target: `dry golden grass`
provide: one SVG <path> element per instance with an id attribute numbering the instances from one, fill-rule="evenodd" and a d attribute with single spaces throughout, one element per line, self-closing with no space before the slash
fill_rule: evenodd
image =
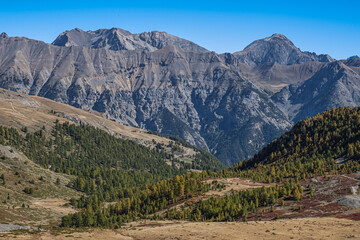
<path id="1" fill-rule="evenodd" d="M 342 239 L 353 236 L 360 238 L 360 222 L 350 220 L 331 218 L 305 218 L 301 219 L 297 219 L 273 221 L 255 222 L 243 223 L 245 222 L 227 223 L 193 223 L 185 222 L 176 224 L 172 224 L 156 227 L 137 227 L 134 229 L 127 229 L 122 232 L 123 235 L 133 237 L 133 239 L 146 239 L 150 240 L 161 239 L 212 239 L 216 240 L 237 239 L 275 239 L 279 240 L 284 239 Z"/>
<path id="2" fill-rule="evenodd" d="M 127 126 L 103 118 L 100 113 L 93 111 L 86 111 L 64 104 L 60 103 L 44 98 L 33 96 L 24 95 L 1 89 L 0 92 L 0 114 L 2 117 L 0 120 L 1 125 L 20 128 L 26 126 L 30 129 L 38 129 L 45 125 L 47 127 L 53 126 L 56 119 L 60 121 L 69 121 L 69 119 L 86 122 L 90 125 L 97 127 L 112 133 L 116 133 L 126 137 L 147 141 L 151 141 L 154 139 L 155 141 L 168 144 L 169 140 L 155 135 L 147 134 L 145 130 L 140 129 Z M 51 110 L 55 111 L 59 116 L 50 113 Z"/>
<path id="3" fill-rule="evenodd" d="M 76 210 L 70 206 L 64 206 L 65 204 L 69 204 L 69 201 L 63 199 L 57 198 L 47 198 L 43 199 L 36 199 L 33 201 L 32 202 L 30 206 L 32 208 L 45 209 L 49 209 L 52 211 L 62 215 L 62 216 L 76 212 Z"/>
<path id="4" fill-rule="evenodd" d="M 4 239 L 40 239 L 44 240 L 55 239 L 102 239 L 139 240 L 143 239 L 152 240 L 179 239 L 179 240 L 212 239 L 217 240 L 240 239 L 254 240 L 263 239 L 274 239 L 278 240 L 299 239 L 360 239 L 360 222 L 351 220 L 326 217 L 327 218 L 308 218 L 285 220 L 255 222 L 213 223 L 174 222 L 167 221 L 149 222 L 142 222 L 132 223 L 132 225 L 118 230 L 107 230 L 93 229 L 83 232 L 76 232 L 58 233 L 45 232 L 37 234 L 24 234 L 16 235 L 12 234 L 0 235 Z"/>
<path id="5" fill-rule="evenodd" d="M 215 180 L 217 180 L 219 184 L 224 184 L 225 188 L 220 191 L 218 190 L 211 190 L 205 193 L 204 195 L 208 197 L 209 196 L 218 196 L 220 197 L 229 194 L 232 190 L 236 192 L 249 189 L 259 188 L 263 186 L 268 187 L 272 186 L 272 184 L 268 184 L 255 182 L 247 179 L 235 178 L 224 178 L 220 179 L 210 179 L 205 182 L 207 183 L 211 183 Z"/>
<path id="6" fill-rule="evenodd" d="M 4 146 L 0 145 L 0 153 L 8 158 L 0 160 L 0 174 L 4 174 L 7 183 L 0 185 L 0 223 L 11 223 L 15 224 L 36 226 L 53 224 L 57 225 L 61 217 L 67 214 L 76 211 L 70 207 L 62 206 L 69 201 L 65 199 L 75 198 L 81 197 L 80 193 L 65 186 L 73 177 L 63 174 L 57 173 L 41 167 L 30 160 L 22 153 L 8 146 Z M 34 193 L 30 195 L 23 192 L 24 187 L 34 188 Z M 60 179 L 60 185 L 55 184 L 57 179 Z M 38 179 L 42 176 L 42 180 Z"/>
<path id="7" fill-rule="evenodd" d="M 31 131 L 38 130 L 44 126 L 48 129 L 51 129 L 56 119 L 62 122 L 68 121 L 72 122 L 82 122 L 109 132 L 111 134 L 118 135 L 124 138 L 132 139 L 146 146 L 154 146 L 153 140 L 157 143 L 168 145 L 170 140 L 167 138 L 147 133 L 147 131 L 142 129 L 126 126 L 104 118 L 101 113 L 94 111 L 86 111 L 64 104 L 53 101 L 45 98 L 21 94 L 6 90 L 0 88 L 0 125 L 8 127 L 14 127 L 19 129 L 26 127 Z M 183 151 L 181 158 L 191 158 L 196 152 L 192 149 L 182 147 Z M 56 114 L 51 114 L 50 111 L 56 112 Z"/>

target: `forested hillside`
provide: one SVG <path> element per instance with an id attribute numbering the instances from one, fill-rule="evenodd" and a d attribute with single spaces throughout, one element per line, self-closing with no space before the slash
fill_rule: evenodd
<path id="1" fill-rule="evenodd" d="M 90 202 L 100 206 L 104 202 L 115 201 L 125 197 L 132 196 L 134 192 L 144 189 L 146 185 L 152 184 L 179 174 L 183 174 L 191 169 L 208 170 L 218 170 L 223 168 L 223 164 L 210 154 L 202 151 L 195 155 L 195 161 L 188 163 L 174 158 L 174 154 L 165 152 L 163 144 L 158 144 L 152 149 L 139 144 L 134 141 L 117 138 L 102 130 L 86 125 L 79 125 L 56 122 L 55 126 L 50 133 L 44 128 L 32 133 L 25 127 L 21 132 L 14 128 L 0 127 L 0 144 L 12 146 L 21 151 L 31 160 L 45 168 L 58 172 L 76 176 L 75 180 L 71 181 L 67 186 L 87 194 L 79 200 L 72 199 L 72 204 L 81 207 Z M 175 153 L 180 147 L 181 143 L 172 140 L 169 145 Z"/>
<path id="2" fill-rule="evenodd" d="M 225 171 L 225 174 L 234 174 L 245 177 L 250 177 L 258 181 L 280 181 L 289 177 L 298 179 L 322 175 L 326 173 L 332 174 L 343 173 L 350 173 L 360 170 L 360 108 L 342 107 L 330 110 L 316 116 L 299 122 L 288 132 L 269 144 L 251 159 L 240 163 Z"/>
<path id="3" fill-rule="evenodd" d="M 288 201 L 297 202 L 304 198 L 308 199 L 314 197 L 314 189 L 309 185 L 301 185 L 298 181 L 330 174 L 352 173 L 360 170 L 359 158 L 360 138 L 360 108 L 337 108 L 298 123 L 288 132 L 270 144 L 252 158 L 223 171 L 222 166 L 212 155 L 201 151 L 196 156 L 196 160 L 191 164 L 175 159 L 172 153 L 163 151 L 164 145 L 158 144 L 151 149 L 129 140 L 118 139 L 103 131 L 90 126 L 56 122 L 55 126 L 51 132 L 44 129 L 31 133 L 25 128 L 20 132 L 12 128 L 0 127 L 0 144 L 14 146 L 35 162 L 54 171 L 77 176 L 67 186 L 85 193 L 81 198 L 71 198 L 71 204 L 82 211 L 62 217 L 62 227 L 98 227 L 117 228 L 127 222 L 142 218 L 159 219 L 179 219 L 195 221 L 246 221 L 248 217 L 259 219 L 266 212 L 274 212 L 274 206 L 286 206 Z M 238 191 L 231 191 L 221 197 L 204 197 L 207 191 L 221 191 L 223 187 L 218 181 L 230 177 L 250 178 L 259 182 L 275 183 L 272 186 Z M 188 144 L 173 137 L 168 146 L 176 152 L 179 146 Z M 190 169 L 207 170 L 202 172 L 188 171 Z"/>
<path id="4" fill-rule="evenodd" d="M 194 221 L 233 221 L 242 220 L 246 221 L 249 214 L 261 218 L 265 211 L 273 211 L 275 204 L 283 206 L 286 201 L 300 201 L 303 197 L 312 198 L 315 190 L 309 185 L 305 189 L 297 182 L 301 179 L 329 174 L 350 173 L 360 170 L 359 158 L 360 138 L 360 108 L 338 108 L 318 115 L 313 118 L 302 121 L 297 124 L 288 132 L 270 144 L 251 159 L 240 163 L 230 168 L 216 173 L 205 171 L 201 174 L 197 173 L 188 174 L 152 185 L 141 191 L 135 191 L 121 199 L 115 205 L 105 208 L 90 202 L 83 203 L 77 205 L 86 209 L 82 212 L 63 217 L 63 226 L 95 226 L 116 227 L 125 222 L 139 218 L 150 218 L 184 219 Z M 180 203 L 191 197 L 196 196 L 211 189 L 222 189 L 215 179 L 212 184 L 206 183 L 204 179 L 226 177 L 238 177 L 251 178 L 257 181 L 266 182 L 277 182 L 273 187 L 233 192 L 223 197 L 213 197 L 206 199 L 201 199 L 194 203 L 190 202 L 179 209 L 171 206 L 176 203 Z M 163 209 L 167 209 L 166 214 L 161 216 L 151 214 Z"/>
<path id="5" fill-rule="evenodd" d="M 303 198 L 312 199 L 315 191 L 307 179 L 328 175 L 350 174 L 360 170 L 360 108 L 341 107 L 327 111 L 314 117 L 299 122 L 288 132 L 268 145 L 251 159 L 239 163 L 230 168 L 217 173 L 216 177 L 233 177 L 250 178 L 256 181 L 272 183 L 276 182 L 275 186 L 268 188 L 263 187 L 258 189 L 235 192 L 222 198 L 212 197 L 187 206 L 180 211 L 175 208 L 170 209 L 166 214 L 166 218 L 173 219 L 183 219 L 199 221 L 233 221 L 242 220 L 246 221 L 249 214 L 256 219 L 261 219 L 265 212 L 273 212 L 275 204 L 280 207 L 285 205 L 287 201 L 299 201 Z M 305 188 L 298 182 L 301 180 L 306 183 Z M 279 217 L 276 213 L 275 219 Z M 346 187 L 341 191 L 346 191 Z"/>

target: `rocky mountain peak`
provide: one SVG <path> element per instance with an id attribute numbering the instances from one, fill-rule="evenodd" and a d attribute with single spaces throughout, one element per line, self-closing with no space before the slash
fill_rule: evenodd
<path id="1" fill-rule="evenodd" d="M 67 46 L 65 47 L 74 46 L 85 46 L 88 44 L 86 43 L 88 33 L 79 28 L 75 28 L 75 29 L 65 31 L 58 36 L 52 44 L 54 45 L 61 46 Z"/>
<path id="2" fill-rule="evenodd" d="M 353 58 L 349 59 L 345 61 L 344 60 L 344 64 L 346 64 L 348 66 L 356 67 L 360 67 L 360 58 Z"/>
<path id="3" fill-rule="evenodd" d="M 0 35 L 0 38 L 7 38 L 9 36 L 4 32 L 3 31 Z"/>
<path id="4" fill-rule="evenodd" d="M 351 59 L 360 59 L 360 57 L 357 55 L 355 55 L 350 57 L 349 56 L 348 60 Z"/>
<path id="5" fill-rule="evenodd" d="M 93 48 L 103 48 L 116 51 L 121 50 L 141 50 L 153 52 L 168 45 L 173 45 L 181 48 L 187 51 L 202 52 L 209 52 L 206 49 L 199 46 L 192 42 L 172 35 L 165 32 L 154 31 L 150 32 L 145 32 L 138 34 L 133 34 L 130 32 L 120 28 L 102 29 L 94 31 L 84 31 L 75 27 L 75 29 L 61 33 L 52 44 L 59 46 L 81 46 Z"/>
<path id="6" fill-rule="evenodd" d="M 208 50 L 192 42 L 178 37 L 167 33 L 168 32 L 153 31 L 151 32 L 144 32 L 139 34 L 135 34 L 135 38 L 138 38 L 143 41 L 158 49 L 160 49 L 168 45 L 173 45 L 179 47 L 184 50 L 186 51 L 201 52 L 208 52 Z"/>
<path id="7" fill-rule="evenodd" d="M 288 129 L 292 121 L 296 121 L 333 107 L 360 105 L 360 59 L 334 61 L 330 56 L 300 51 L 288 38 L 281 34 L 276 34 L 253 42 L 241 52 L 220 54 L 208 51 L 192 42 L 167 33 L 157 31 L 134 34 L 120 28 L 102 29 L 94 31 L 84 31 L 78 28 L 61 33 L 52 45 L 39 41 L 23 38 L 10 38 L 0 41 L 0 87 L 23 93 L 45 97 L 80 108 L 96 110 L 107 117 L 122 123 L 182 138 L 192 144 L 215 153 L 217 157 L 229 165 L 251 156 L 258 150 Z M 69 48 L 66 46 L 83 46 Z"/>
<path id="8" fill-rule="evenodd" d="M 285 35 L 279 33 L 275 33 L 269 37 L 262 39 L 265 41 L 273 41 L 277 39 L 288 41 L 292 43 Z"/>
<path id="9" fill-rule="evenodd" d="M 112 28 L 109 30 L 108 31 L 108 32 L 115 33 L 121 33 L 119 34 L 124 35 L 126 36 L 131 35 L 131 32 L 128 31 L 120 28 L 114 28 L 116 27 Z M 105 31 L 107 31 L 107 29 L 102 29 Z"/>
<path id="10" fill-rule="evenodd" d="M 245 47 L 243 51 L 258 51 L 259 49 L 268 50 L 272 49 L 273 48 L 278 48 L 281 50 L 288 50 L 286 51 L 292 50 L 299 51 L 299 50 L 285 35 L 277 33 L 265 38 L 257 40 Z"/>
<path id="11" fill-rule="evenodd" d="M 303 52 L 298 48 L 285 36 L 277 33 L 263 39 L 257 40 L 245 47 L 243 51 L 233 53 L 238 57 L 239 61 L 247 64 L 252 66 L 256 66 L 264 64 L 273 63 L 277 63 L 283 65 L 288 65 L 299 64 L 312 61 L 326 62 L 330 62 L 334 61 L 330 56 L 326 55 L 317 55 L 314 53 L 307 52 Z"/>

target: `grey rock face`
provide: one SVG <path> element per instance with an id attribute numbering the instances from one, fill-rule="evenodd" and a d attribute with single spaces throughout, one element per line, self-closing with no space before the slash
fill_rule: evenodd
<path id="1" fill-rule="evenodd" d="M 19 92 L 45 97 L 85 109 L 92 109 L 102 112 L 107 116 L 122 123 L 153 130 L 169 135 L 176 135 L 183 138 L 193 144 L 213 152 L 229 165 L 252 155 L 265 144 L 289 128 L 290 124 L 286 117 L 272 102 L 268 95 L 243 77 L 236 64 L 235 58 L 231 64 L 231 57 L 210 52 L 187 52 L 180 47 L 169 45 L 155 52 L 122 50 L 114 51 L 102 48 L 98 49 L 77 46 L 65 47 L 56 46 L 24 38 L 8 38 L 0 40 L 0 87 Z"/>
<path id="2" fill-rule="evenodd" d="M 9 36 L 4 32 L 3 31 L 0 35 L 0 38 L 7 38 Z"/>
<path id="3" fill-rule="evenodd" d="M 350 57 L 349 56 L 348 60 L 351 59 L 360 59 L 360 57 L 357 55 L 355 55 Z"/>
<path id="4" fill-rule="evenodd" d="M 25 226 L 10 224 L 0 224 L 0 232 L 7 232 L 17 230 L 28 230 L 32 228 L 31 226 Z"/>
<path id="5" fill-rule="evenodd" d="M 277 34 L 249 45 L 243 52 L 232 54 L 218 54 L 208 51 L 189 41 L 165 33 L 157 32 L 134 34 L 121 29 L 103 29 L 85 32 L 79 29 L 75 29 L 62 34 L 51 44 L 24 38 L 0 37 L 0 87 L 23 93 L 42 96 L 83 109 L 93 109 L 121 123 L 155 131 L 168 135 L 176 135 L 199 147 L 210 151 L 228 165 L 250 157 L 265 145 L 291 127 L 292 122 L 336 106 L 352 106 L 360 104 L 360 60 L 335 61 L 329 56 L 299 51 L 285 36 Z"/>
<path id="6" fill-rule="evenodd" d="M 360 70 L 359 68 L 360 58 L 356 62 L 354 58 L 353 62 L 350 60 L 346 62 L 340 61 L 326 64 L 310 78 L 304 82 L 300 84 L 291 85 L 283 89 L 272 97 L 272 98 L 283 111 L 295 122 L 315 115 L 326 110 L 342 106 L 360 106 Z"/>
<path id="7" fill-rule="evenodd" d="M 240 61 L 249 65 L 255 66 L 264 64 L 269 63 L 276 63 L 284 65 L 300 64 L 311 61 L 328 62 L 335 61 L 328 55 L 316 55 L 315 53 L 305 52 L 300 51 L 288 38 L 281 34 L 274 34 L 271 36 L 263 39 L 257 40 L 247 46 L 244 50 L 239 52 L 235 52 L 234 54 Z"/>
<path id="8" fill-rule="evenodd" d="M 165 32 L 160 32 L 156 31 L 137 34 L 132 34 L 125 30 L 118 28 L 106 29 L 102 29 L 95 31 L 84 31 L 75 27 L 75 29 L 61 33 L 52 44 L 59 46 L 81 46 L 95 48 L 101 48 L 113 50 L 139 50 L 154 51 L 162 48 L 168 45 L 172 45 L 177 46 L 187 51 L 200 52 L 208 52 L 205 48 L 199 46 L 192 42 L 169 34 Z"/>

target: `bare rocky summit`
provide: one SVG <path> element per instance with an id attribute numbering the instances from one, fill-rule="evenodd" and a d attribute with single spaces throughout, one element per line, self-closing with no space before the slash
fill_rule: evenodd
<path id="1" fill-rule="evenodd" d="M 249 65 L 260 65 L 268 63 L 276 63 L 286 65 L 299 64 L 307 62 L 315 61 L 324 62 L 331 62 L 335 60 L 328 55 L 324 54 L 318 55 L 314 53 L 308 52 L 303 52 L 294 45 L 288 38 L 281 34 L 274 34 L 271 36 L 263 39 L 257 40 L 252 43 L 246 47 L 243 51 L 235 52 L 234 54 L 240 61 Z"/>
<path id="2" fill-rule="evenodd" d="M 358 55 L 354 55 L 350 57 L 349 56 L 348 60 L 353 59 L 360 59 L 360 57 Z"/>
<path id="3" fill-rule="evenodd" d="M 177 46 L 187 51 L 200 52 L 209 52 L 204 48 L 199 46 L 192 42 L 169 34 L 165 32 L 151 31 L 153 32 L 145 32 L 138 34 L 132 34 L 125 30 L 119 28 L 105 29 L 101 29 L 94 31 L 84 31 L 76 27 L 74 30 L 66 31 L 58 36 L 56 40 L 52 43 L 53 45 L 70 47 L 71 46 L 81 46 L 95 48 L 101 48 L 113 50 L 139 50 L 154 51 L 162 48 L 168 45 L 172 45 Z"/>
<path id="4" fill-rule="evenodd" d="M 3 31 L 0 35 L 0 38 L 7 38 L 9 36 L 4 32 Z"/>
<path id="5" fill-rule="evenodd" d="M 163 32 L 154 32 L 135 34 L 116 28 L 85 32 L 79 29 L 64 32 L 51 44 L 20 37 L 0 37 L 0 87 L 22 93 L 44 97 L 80 108 L 99 111 L 105 116 L 121 123 L 159 132 L 166 135 L 176 135 L 199 147 L 210 151 L 225 163 L 229 165 L 251 156 L 258 150 L 290 128 L 293 122 L 326 109 L 340 105 L 356 106 L 360 103 L 358 98 L 359 64 L 356 59 L 345 61 L 336 61 L 329 56 L 300 51 L 285 36 L 278 34 L 252 43 L 241 52 L 220 54 L 209 51 L 191 42 Z M 344 98 L 342 92 L 348 94 Z"/>

